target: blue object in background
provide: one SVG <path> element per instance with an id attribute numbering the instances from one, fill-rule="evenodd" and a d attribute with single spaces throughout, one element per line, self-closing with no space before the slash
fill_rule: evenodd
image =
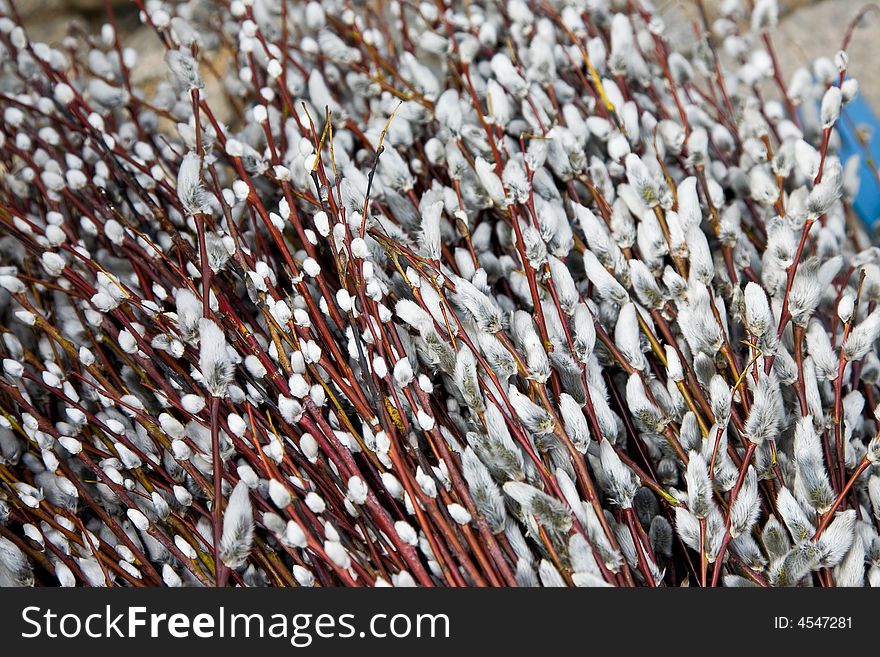
<path id="1" fill-rule="evenodd" d="M 871 108 L 861 94 L 857 94 L 855 98 L 843 108 L 842 115 L 836 126 L 841 141 L 840 156 L 841 163 L 845 164 L 851 156 L 857 155 L 860 161 L 859 176 L 861 182 L 857 196 L 853 204 L 854 209 L 867 226 L 872 227 L 880 221 L 880 187 L 873 171 L 867 164 L 869 156 L 876 166 L 880 166 L 880 123 Z M 858 140 L 857 131 L 867 132 L 870 141 L 863 145 Z"/>

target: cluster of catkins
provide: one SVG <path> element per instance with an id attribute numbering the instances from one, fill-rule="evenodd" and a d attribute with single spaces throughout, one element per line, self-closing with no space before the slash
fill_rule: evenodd
<path id="1" fill-rule="evenodd" d="M 859 157 L 841 162 L 836 127 L 858 89 L 842 49 L 782 80 L 770 37 L 777 22 L 776 0 L 723 3 L 722 17 L 675 44 L 646 0 L 383 1 L 135 0 L 140 21 L 154 31 L 168 70 L 149 90 L 132 84 L 140 64 L 111 17 L 95 37 L 76 27 L 57 45 L 31 41 L 10 0 L 0 0 L 0 584 L 80 586 L 880 586 L 880 388 L 880 257 L 850 208 L 859 184 Z"/>

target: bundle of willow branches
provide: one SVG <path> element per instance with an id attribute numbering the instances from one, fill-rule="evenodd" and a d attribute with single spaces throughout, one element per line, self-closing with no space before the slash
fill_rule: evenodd
<path id="1" fill-rule="evenodd" d="M 836 128 L 859 87 L 847 74 L 846 46 L 783 81 L 769 35 L 778 20 L 775 0 L 756 0 L 749 15 L 731 1 L 711 28 L 703 19 L 686 45 L 674 44 L 645 0 L 514 0 L 509 2 L 237 0 L 135 3 L 166 53 L 167 76 L 147 91 L 131 82 L 139 64 L 112 17 L 94 38 L 78 28 L 55 46 L 30 41 L 11 0 L 0 2 L 0 332 L 0 584 L 86 586 L 845 586 L 880 585 L 880 439 L 878 433 L 880 255 L 851 211 L 861 158 L 840 161 Z"/>

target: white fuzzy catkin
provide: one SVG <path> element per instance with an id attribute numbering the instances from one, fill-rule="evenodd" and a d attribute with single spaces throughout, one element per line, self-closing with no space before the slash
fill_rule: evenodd
<path id="1" fill-rule="evenodd" d="M 200 319 L 199 324 L 200 343 L 199 358 L 199 365 L 202 375 L 202 381 L 209 393 L 216 397 L 221 397 L 225 394 L 233 373 L 224 333 L 216 323 L 209 319 Z"/>
<path id="2" fill-rule="evenodd" d="M 840 115 L 842 100 L 840 88 L 833 86 L 827 90 L 823 96 L 821 104 L 821 119 L 823 128 L 830 129 L 837 121 Z"/>
<path id="3" fill-rule="evenodd" d="M 191 151 L 186 153 L 179 168 L 177 180 L 177 192 L 179 200 L 188 214 L 195 215 L 208 210 L 206 193 L 201 181 L 201 158 L 195 153 Z"/>
<path id="4" fill-rule="evenodd" d="M 254 526 L 252 506 L 247 485 L 241 480 L 233 490 L 223 514 L 223 526 L 220 547 L 220 555 L 224 564 L 230 567 L 236 567 L 244 563 L 251 549 L 253 541 Z"/>

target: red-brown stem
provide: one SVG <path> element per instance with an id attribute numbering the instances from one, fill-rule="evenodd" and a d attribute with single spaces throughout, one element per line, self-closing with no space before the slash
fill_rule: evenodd
<path id="1" fill-rule="evenodd" d="M 814 185 L 819 184 L 822 180 L 824 170 L 824 166 L 830 139 L 831 132 L 831 128 L 824 128 L 822 138 L 820 153 L 820 164 L 818 173 L 814 180 Z"/>
<path id="2" fill-rule="evenodd" d="M 199 108 L 199 98 L 200 94 L 198 89 L 191 89 L 191 96 L 193 108 L 194 124 L 194 132 L 196 152 L 201 159 L 202 154 L 201 143 L 201 130 Z"/>
<path id="3" fill-rule="evenodd" d="M 706 539 L 706 518 L 699 518 L 700 537 L 699 541 L 700 553 L 700 580 L 702 588 L 706 588 L 707 580 L 708 561 L 705 547 Z"/>
<path id="4" fill-rule="evenodd" d="M 796 388 L 797 395 L 799 400 L 801 415 L 805 417 L 808 413 L 808 409 L 806 397 L 806 390 L 804 377 L 803 358 L 803 350 L 804 328 L 795 324 L 793 331 L 796 364 L 798 372 L 798 378 Z"/>
<path id="5" fill-rule="evenodd" d="M 630 507 L 624 510 L 624 517 L 631 534 L 637 553 L 639 571 L 640 571 L 648 584 L 652 588 L 656 588 L 657 584 L 651 572 L 646 555 L 641 542 L 641 538 L 636 527 L 638 520 L 632 507 Z"/>
<path id="6" fill-rule="evenodd" d="M 838 464 L 838 475 L 840 485 L 845 479 L 845 463 L 844 444 L 842 428 L 842 379 L 846 364 L 844 357 L 843 348 L 841 348 L 841 352 L 837 378 L 834 380 L 834 391 L 835 395 L 834 408 L 834 447 Z"/>
<path id="7" fill-rule="evenodd" d="M 801 257 L 806 244 L 806 241 L 815 219 L 808 218 L 805 222 L 802 233 L 794 258 L 793 262 L 788 268 L 785 294 L 783 300 L 783 304 L 777 330 L 777 338 L 781 338 L 787 324 L 791 320 L 791 315 L 788 309 L 790 293 Z M 772 353 L 765 361 L 765 374 L 769 374 L 776 355 Z"/>
<path id="8" fill-rule="evenodd" d="M 222 485 L 223 465 L 220 451 L 219 422 L 220 398 L 212 395 L 210 406 L 210 415 L 212 458 L 213 493 L 212 510 L 212 522 L 215 564 L 215 582 L 217 587 L 224 587 L 228 579 L 228 569 L 222 562 L 220 558 L 220 549 L 222 533 Z"/>
<path id="9" fill-rule="evenodd" d="M 834 442 L 838 464 L 838 473 L 839 478 L 838 482 L 841 486 L 845 479 L 845 443 L 842 433 L 842 381 L 847 362 L 845 358 L 844 346 L 853 326 L 853 321 L 847 321 L 844 326 L 844 332 L 840 352 L 837 378 L 834 383 L 835 400 L 834 409 L 834 424 L 835 438 Z M 864 279 L 864 272 L 860 281 L 859 292 L 861 292 L 861 283 Z"/>
<path id="10" fill-rule="evenodd" d="M 827 528 L 834 516 L 834 515 L 857 480 L 872 463 L 866 456 L 861 461 L 827 513 L 823 515 L 819 525 L 811 539 L 813 541 L 817 540 Z"/>
<path id="11" fill-rule="evenodd" d="M 723 559 L 727 548 L 732 537 L 730 533 L 731 513 L 733 506 L 745 480 L 746 475 L 752 458 L 757 447 L 756 443 L 749 442 L 736 483 L 730 494 L 729 504 L 725 519 L 725 533 L 717 556 L 716 557 L 711 586 L 716 587 L 718 583 L 723 565 Z"/>
<path id="12" fill-rule="evenodd" d="M 199 246 L 199 250 L 201 274 L 203 318 L 210 317 L 210 300 L 211 270 L 208 261 L 205 230 L 205 219 L 203 215 L 199 214 L 193 217 L 197 227 Z"/>
<path id="13" fill-rule="evenodd" d="M 799 128 L 801 127 L 797 111 L 788 93 L 787 88 L 782 78 L 779 62 L 768 31 L 765 30 L 761 35 L 772 63 L 774 80 L 782 96 L 792 122 Z"/>

